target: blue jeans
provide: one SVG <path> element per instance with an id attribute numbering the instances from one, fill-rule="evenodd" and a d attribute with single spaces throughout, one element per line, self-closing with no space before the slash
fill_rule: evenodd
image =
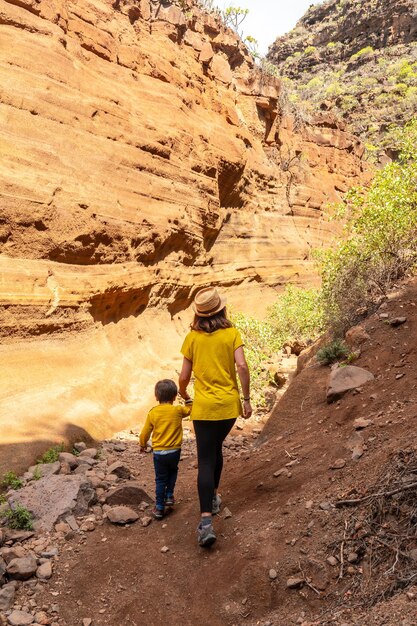
<path id="1" fill-rule="evenodd" d="M 153 454 L 154 467 L 155 471 L 156 493 L 156 508 L 164 510 L 165 506 L 165 500 L 168 496 L 172 497 L 173 495 L 178 473 L 178 466 L 180 458 L 181 450 L 177 450 L 164 454 Z"/>

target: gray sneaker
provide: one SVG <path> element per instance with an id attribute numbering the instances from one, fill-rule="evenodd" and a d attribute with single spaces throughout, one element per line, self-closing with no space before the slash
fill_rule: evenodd
<path id="1" fill-rule="evenodd" d="M 213 528 L 212 524 L 207 525 L 203 525 L 200 523 L 197 529 L 198 544 L 202 547 L 207 547 L 212 545 L 216 540 L 216 535 Z"/>
<path id="2" fill-rule="evenodd" d="M 221 498 L 218 494 L 214 496 L 212 502 L 212 515 L 216 515 L 219 514 L 222 502 Z"/>

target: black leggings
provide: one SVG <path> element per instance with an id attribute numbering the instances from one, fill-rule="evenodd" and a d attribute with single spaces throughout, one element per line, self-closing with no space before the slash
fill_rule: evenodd
<path id="1" fill-rule="evenodd" d="M 212 508 L 212 502 L 214 495 L 214 490 L 218 488 L 219 483 L 223 466 L 222 444 L 232 428 L 236 420 L 234 419 L 229 419 L 225 420 L 195 420 L 193 421 L 196 438 L 198 461 L 198 481 L 197 481 L 201 512 L 211 512 Z"/>

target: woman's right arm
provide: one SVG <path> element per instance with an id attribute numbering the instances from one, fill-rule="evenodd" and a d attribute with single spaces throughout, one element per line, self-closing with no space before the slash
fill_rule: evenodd
<path id="1" fill-rule="evenodd" d="M 248 366 L 245 358 L 243 346 L 240 346 L 235 350 L 234 355 L 237 372 L 240 380 L 242 391 L 244 397 L 243 410 L 244 416 L 247 420 L 252 414 L 252 409 L 250 401 L 250 375 Z"/>
<path id="2" fill-rule="evenodd" d="M 183 360 L 182 369 L 179 378 L 179 393 L 184 400 L 189 400 L 190 397 L 187 391 L 187 387 L 190 381 L 192 372 L 192 362 L 184 356 Z"/>

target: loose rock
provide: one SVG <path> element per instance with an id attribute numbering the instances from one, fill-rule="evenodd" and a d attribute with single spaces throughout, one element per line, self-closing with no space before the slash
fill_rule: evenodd
<path id="1" fill-rule="evenodd" d="M 403 324 L 407 321 L 407 318 L 403 316 L 399 316 L 401 317 L 397 317 L 390 319 L 388 323 L 392 326 L 395 327 L 399 326 Z"/>
<path id="2" fill-rule="evenodd" d="M 28 626 L 34 622 L 34 616 L 26 612 L 18 610 L 14 610 L 8 617 L 8 621 L 11 626 Z"/>
<path id="3" fill-rule="evenodd" d="M 373 424 L 372 420 L 363 418 L 357 418 L 356 420 L 355 418 L 353 425 L 355 429 L 360 430 L 358 429 L 363 429 Z"/>
<path id="4" fill-rule="evenodd" d="M 372 373 L 356 366 L 351 366 L 349 365 L 344 367 L 337 367 L 333 369 L 330 375 L 327 391 L 327 402 L 330 403 L 340 398 L 348 391 L 361 387 L 368 382 L 375 379 Z"/>
<path id="5" fill-rule="evenodd" d="M 223 510 L 224 514 L 224 519 L 228 519 L 232 517 L 232 514 L 230 510 L 226 507 L 225 506 Z"/>
<path id="6" fill-rule="evenodd" d="M 352 553 L 349 553 L 347 559 L 349 563 L 356 563 L 358 559 L 358 554 L 354 552 L 350 552 Z"/>
<path id="7" fill-rule="evenodd" d="M 348 344 L 352 347 L 358 346 L 364 343 L 371 338 L 362 326 L 358 325 L 351 328 L 346 332 L 345 338 Z"/>
<path id="8" fill-rule="evenodd" d="M 75 469 L 78 465 L 78 458 L 74 455 L 70 453 L 66 452 L 61 452 L 58 458 L 61 463 L 67 463 L 70 467 L 71 469 Z"/>
<path id="9" fill-rule="evenodd" d="M 344 466 L 345 468 L 346 463 L 345 459 L 341 458 L 337 458 L 330 466 L 330 469 L 342 469 Z"/>
<path id="10" fill-rule="evenodd" d="M 323 502 L 319 504 L 319 508 L 322 510 L 327 511 L 331 510 L 333 507 L 333 505 L 329 502 Z"/>
<path id="11" fill-rule="evenodd" d="M 13 582 L 7 584 L 3 586 L 0 590 L 0 611 L 6 611 L 10 609 L 13 605 L 15 596 L 16 588 L 17 583 L 13 581 Z"/>
<path id="12" fill-rule="evenodd" d="M 287 579 L 286 585 L 288 589 L 295 589 L 301 587 L 304 583 L 304 578 L 300 577 L 291 577 Z"/>
<path id="13" fill-rule="evenodd" d="M 36 574 L 37 577 L 42 580 L 47 580 L 51 578 L 52 576 L 52 565 L 50 561 L 47 561 L 38 567 Z"/>
<path id="14" fill-rule="evenodd" d="M 37 567 L 37 563 L 35 558 L 31 556 L 19 558 L 14 559 L 8 564 L 7 568 L 7 572 L 10 577 L 17 580 L 26 580 L 32 577 L 36 573 Z"/>
<path id="15" fill-rule="evenodd" d="M 118 506 L 110 509 L 107 513 L 107 517 L 111 523 L 116 524 L 125 524 L 134 522 L 139 519 L 139 515 L 132 509 L 128 507 L 124 506 Z"/>
<path id="16" fill-rule="evenodd" d="M 269 577 L 271 580 L 275 580 L 276 579 L 278 575 L 276 570 L 274 569 L 270 569 L 269 572 Z"/>
<path id="17" fill-rule="evenodd" d="M 51 621 L 45 611 L 40 611 L 35 614 L 35 618 L 36 626 L 39 624 L 39 626 L 47 626 L 51 624 Z"/>
<path id="18" fill-rule="evenodd" d="M 79 458 L 88 458 L 95 459 L 97 455 L 97 449 L 95 448 L 89 448 L 80 452 L 80 454 Z"/>
<path id="19" fill-rule="evenodd" d="M 358 460 L 363 456 L 364 452 L 364 448 L 360 444 L 356 446 L 355 446 L 352 452 L 352 460 Z"/>
<path id="20" fill-rule="evenodd" d="M 119 478 L 125 479 L 129 479 L 131 475 L 131 472 L 129 468 L 120 462 L 116 461 L 116 462 L 110 465 L 108 469 L 108 474 L 113 474 L 117 476 Z"/>

